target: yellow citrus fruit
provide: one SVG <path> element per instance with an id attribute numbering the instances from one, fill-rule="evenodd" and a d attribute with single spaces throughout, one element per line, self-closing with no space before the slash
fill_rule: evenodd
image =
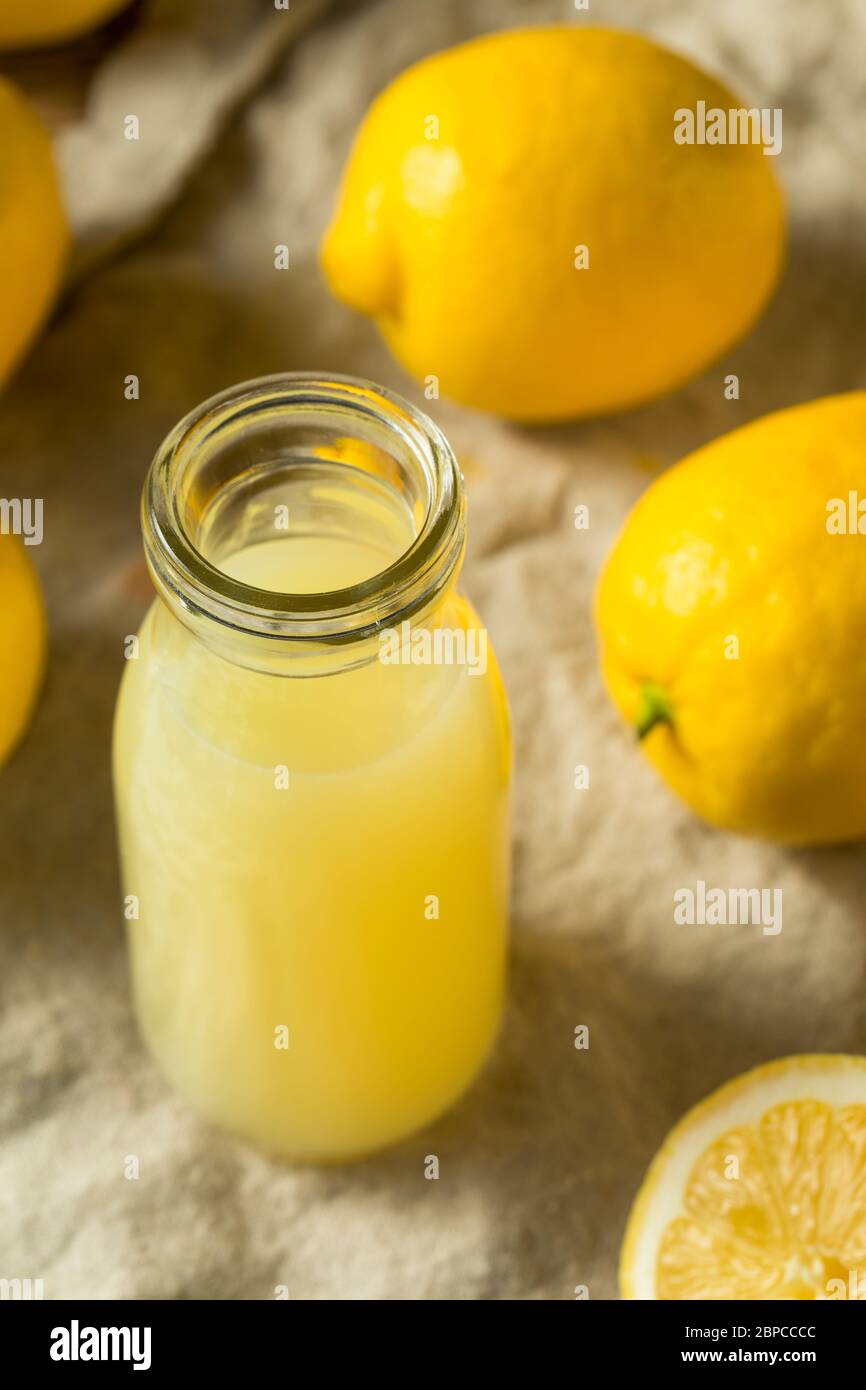
<path id="1" fill-rule="evenodd" d="M 69 243 L 69 233 L 62 202 L 49 137 L 29 103 L 7 82 L 0 78 L 0 308 L 0 385 L 18 362 L 47 315 L 59 286 Z"/>
<path id="2" fill-rule="evenodd" d="M 0 48 L 17 48 L 55 44 L 74 38 L 111 18 L 128 4 L 130 0 L 48 0 L 0 0 Z"/>
<path id="3" fill-rule="evenodd" d="M 687 61 L 638 35 L 601 29 L 521 29 L 485 36 L 424 60 L 406 71 L 375 100 L 360 128 L 345 172 L 336 214 L 321 246 L 322 267 L 336 296 L 375 319 L 397 358 L 418 378 L 437 377 L 440 391 L 464 403 L 522 421 L 574 417 L 632 405 L 674 387 L 704 366 L 748 328 L 767 299 L 781 266 L 784 236 L 782 198 L 768 157 L 757 144 L 679 144 L 674 137 L 677 110 L 740 107 L 729 91 Z"/>
<path id="4" fill-rule="evenodd" d="M 31 717 L 44 671 L 46 647 L 46 625 L 40 588 L 35 569 L 25 547 L 15 535 L 0 534 L 0 695 L 0 765 L 5 761 L 26 730 Z"/>
<path id="5" fill-rule="evenodd" d="M 725 828 L 796 844 L 841 841 L 866 836 L 866 535 L 858 532 L 857 503 L 862 496 L 862 530 L 866 534 L 866 392 L 824 398 L 767 416 L 700 449 L 653 483 L 634 508 L 607 561 L 598 587 L 596 611 L 606 683 L 618 709 L 641 737 L 645 753 L 672 788 L 705 820 Z"/>
<path id="6" fill-rule="evenodd" d="M 672 1130 L 650 1166 L 630 1214 L 621 1256 L 620 1281 L 623 1298 L 659 1300 L 866 1299 L 866 1058 L 840 1055 L 803 1055 L 768 1063 L 730 1082 L 687 1113 Z"/>

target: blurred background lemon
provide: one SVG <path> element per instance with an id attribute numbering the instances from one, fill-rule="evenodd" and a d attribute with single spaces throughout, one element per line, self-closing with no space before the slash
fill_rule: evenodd
<path id="1" fill-rule="evenodd" d="M 17 364 L 46 317 L 58 292 L 69 243 L 69 234 L 49 137 L 34 109 L 12 85 L 0 77 L 0 307 L 0 386 Z"/>
<path id="2" fill-rule="evenodd" d="M 596 596 L 604 675 L 616 705 L 642 738 L 645 753 L 667 781 L 701 817 L 722 827 L 793 843 L 833 842 L 866 836 L 866 578 L 861 537 L 828 531 L 828 505 L 863 487 L 866 452 L 866 392 L 855 392 L 780 411 L 711 442 L 657 480 L 638 501 L 608 559 Z"/>
<path id="3" fill-rule="evenodd" d="M 76 37 L 112 17 L 128 4 L 130 0 L 0 0 L 0 48 L 18 48 L 56 44 Z"/>
<path id="4" fill-rule="evenodd" d="M 0 534 L 0 670 L 3 674 L 0 683 L 0 766 L 6 760 L 26 730 L 32 714 L 44 670 L 46 651 L 46 626 L 40 588 L 35 569 L 23 544 L 16 536 Z"/>
<path id="5" fill-rule="evenodd" d="M 702 101 L 726 109 L 741 104 L 724 87 L 689 62 L 635 33 L 551 27 L 492 34 L 425 59 L 406 71 L 376 99 L 363 121 L 345 171 L 336 214 L 321 247 L 322 266 L 336 296 L 376 321 L 399 361 L 416 377 L 438 376 L 441 392 L 464 403 L 519 420 L 545 420 L 619 410 L 669 390 L 699 370 L 748 328 L 765 302 L 780 271 L 784 242 L 782 198 L 769 159 L 758 145 L 685 145 L 674 143 L 674 112 Z"/>

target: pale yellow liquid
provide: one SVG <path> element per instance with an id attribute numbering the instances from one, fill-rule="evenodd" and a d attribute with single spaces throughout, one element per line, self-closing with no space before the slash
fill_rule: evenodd
<path id="1" fill-rule="evenodd" d="M 276 1153 L 302 1159 L 352 1158 L 407 1135 L 438 1115 L 468 1086 L 489 1050 L 501 1015 L 506 947 L 510 746 L 506 700 L 491 651 L 486 675 L 471 675 L 465 666 L 365 665 L 304 679 L 246 669 L 214 654 L 157 601 L 141 628 L 139 660 L 129 661 L 120 692 L 115 735 L 115 770 L 125 894 L 138 897 L 139 918 L 128 922 L 134 990 L 141 1027 L 164 1072 L 205 1116 Z M 224 571 L 262 588 L 299 593 L 341 587 L 376 571 L 369 549 L 350 539 L 266 541 L 220 562 Z M 478 624 L 468 603 L 451 594 L 435 618 L 450 628 Z"/>

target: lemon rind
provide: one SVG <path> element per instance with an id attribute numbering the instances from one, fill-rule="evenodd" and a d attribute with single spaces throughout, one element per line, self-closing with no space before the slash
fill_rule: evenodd
<path id="1" fill-rule="evenodd" d="M 866 1057 L 849 1054 L 805 1054 L 779 1059 L 759 1066 L 730 1081 L 692 1108 L 672 1129 L 651 1162 L 634 1203 L 626 1226 L 619 1271 L 621 1298 L 628 1300 L 655 1300 L 656 1261 L 661 1237 L 669 1221 L 682 1210 L 682 1197 L 695 1162 L 726 1129 L 741 1125 L 755 1125 L 772 1106 L 792 1100 L 815 1099 L 836 1106 L 866 1103 Z"/>

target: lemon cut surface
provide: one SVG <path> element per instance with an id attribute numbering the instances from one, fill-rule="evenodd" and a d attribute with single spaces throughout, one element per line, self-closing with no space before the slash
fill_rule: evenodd
<path id="1" fill-rule="evenodd" d="M 841 1056 L 803 1056 L 768 1064 L 731 1082 L 695 1108 L 674 1128 L 650 1167 L 630 1215 L 621 1262 L 621 1290 L 626 1299 L 693 1300 L 775 1300 L 866 1299 L 866 1058 Z"/>

